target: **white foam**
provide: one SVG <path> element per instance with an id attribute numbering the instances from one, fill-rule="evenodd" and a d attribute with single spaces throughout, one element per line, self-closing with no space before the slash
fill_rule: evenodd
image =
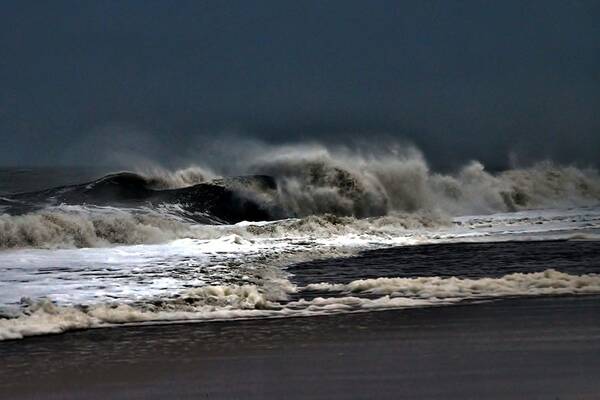
<path id="1" fill-rule="evenodd" d="M 285 263 L 319 258 L 353 254 L 359 250 L 383 247 L 445 242 L 558 239 L 595 240 L 600 232 L 600 208 L 586 209 L 542 210 L 456 218 L 453 223 L 437 226 L 435 217 L 414 215 L 397 215 L 359 220 L 348 217 L 325 216 L 256 224 L 247 223 L 227 226 L 190 226 L 184 231 L 197 238 L 178 239 L 162 244 L 148 244 L 76 249 L 17 249 L 0 251 L 0 306 L 17 303 L 21 297 L 39 298 L 46 297 L 61 304 L 89 304 L 117 299 L 121 301 L 135 301 L 150 297 L 171 296 L 191 286 L 216 285 L 228 282 L 249 283 L 260 281 L 265 274 L 275 277 L 282 274 L 278 267 Z M 111 211 L 100 208 L 89 212 L 111 214 Z"/>
<path id="2" fill-rule="evenodd" d="M 361 149 L 357 151 L 341 148 L 312 145 L 274 147 L 249 160 L 251 171 L 274 176 L 278 182 L 279 204 L 293 215 L 305 216 L 329 213 L 337 215 L 352 215 L 364 217 L 401 212 L 424 212 L 438 210 L 453 216 L 478 213 L 490 213 L 539 208 L 597 205 L 600 200 L 600 177 L 597 170 L 556 165 L 550 162 L 543 162 L 528 168 L 511 169 L 498 174 L 489 173 L 481 163 L 474 161 L 452 174 L 440 174 L 431 172 L 422 154 L 416 149 L 387 144 L 386 148 Z"/>
<path id="3" fill-rule="evenodd" d="M 306 289 L 311 290 L 366 294 L 421 299 L 465 299 L 519 296 L 581 294 L 600 293 L 600 274 L 573 275 L 549 269 L 543 272 L 533 273 L 516 273 L 497 278 L 481 278 L 475 279 L 451 277 L 383 278 L 356 280 L 346 284 L 335 284 L 323 283 L 307 285 Z"/>
<path id="4" fill-rule="evenodd" d="M 537 273 L 513 274 L 498 278 L 483 278 L 477 279 L 428 277 L 414 278 L 386 278 L 359 280 L 346 284 L 313 284 L 299 290 L 304 290 L 346 293 L 341 297 L 318 297 L 311 300 L 302 299 L 285 303 L 285 286 L 282 292 L 265 292 L 264 288 L 253 285 L 233 286 L 209 286 L 186 291 L 179 297 L 168 300 L 139 304 L 98 304 L 87 307 L 58 306 L 46 300 L 33 302 L 16 318 L 0 320 L 0 340 L 17 339 L 29 336 L 63 332 L 76 329 L 96 328 L 121 324 L 173 321 L 195 321 L 306 316 L 377 310 L 398 309 L 453 304 L 464 300 L 522 296 L 599 294 L 600 290 L 600 274 L 572 275 L 552 270 Z M 358 296 L 369 294 L 369 299 Z"/>

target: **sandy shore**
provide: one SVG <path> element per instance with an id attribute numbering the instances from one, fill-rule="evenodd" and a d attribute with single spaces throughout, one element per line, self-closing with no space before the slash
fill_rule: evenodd
<path id="1" fill-rule="evenodd" d="M 315 399 L 599 399 L 600 392 L 600 297 L 595 297 L 506 300 L 483 304 L 295 319 L 223 322 L 93 330 L 0 343 L 0 399 L 9 399 Z"/>

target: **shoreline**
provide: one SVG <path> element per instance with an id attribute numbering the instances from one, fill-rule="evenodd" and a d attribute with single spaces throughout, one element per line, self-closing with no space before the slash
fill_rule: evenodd
<path id="1" fill-rule="evenodd" d="M 298 318 L 206 322 L 193 324 L 154 325 L 85 330 L 0 343 L 0 397 L 14 399 L 118 399 L 207 398 L 214 399 L 263 398 L 384 398 L 463 399 L 468 398 L 515 399 L 593 399 L 600 391 L 600 308 L 600 296 L 511 299 L 483 303 Z"/>

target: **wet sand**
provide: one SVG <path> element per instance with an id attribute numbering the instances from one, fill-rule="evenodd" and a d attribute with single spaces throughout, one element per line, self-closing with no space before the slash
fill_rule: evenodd
<path id="1" fill-rule="evenodd" d="M 518 299 L 481 304 L 305 318 L 170 325 L 90 330 L 0 343 L 0 399 L 395 399 L 600 399 L 600 296 L 589 297 Z"/>

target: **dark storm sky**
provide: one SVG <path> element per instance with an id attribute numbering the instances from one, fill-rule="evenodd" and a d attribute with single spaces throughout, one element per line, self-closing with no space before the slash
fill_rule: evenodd
<path id="1" fill-rule="evenodd" d="M 89 164 L 107 162 L 107 154 L 119 147 L 167 162 L 181 158 L 202 157 L 203 145 L 228 133 L 275 142 L 315 140 L 345 143 L 357 139 L 383 143 L 395 139 L 415 143 L 435 165 L 445 166 L 475 158 L 493 165 L 503 165 L 512 151 L 523 161 L 548 157 L 564 162 L 600 164 L 600 1 L 95 1 L 14 1 L 1 2 L 0 16 L 0 165 Z"/>

